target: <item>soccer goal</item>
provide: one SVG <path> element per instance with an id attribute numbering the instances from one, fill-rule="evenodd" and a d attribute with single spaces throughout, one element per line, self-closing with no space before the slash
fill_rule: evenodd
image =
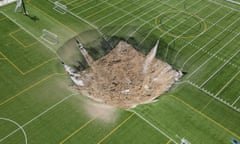
<path id="1" fill-rule="evenodd" d="M 49 31 L 45 29 L 42 30 L 42 36 L 41 34 L 40 38 L 52 45 L 56 45 L 58 42 L 58 35 L 56 35 L 56 34 Z"/>
<path id="2" fill-rule="evenodd" d="M 67 10 L 67 6 L 57 1 L 56 2 L 55 0 L 53 9 L 62 14 L 65 14 Z"/>
<path id="3" fill-rule="evenodd" d="M 15 12 L 20 13 L 22 12 L 22 0 L 17 0 L 16 3 Z"/>

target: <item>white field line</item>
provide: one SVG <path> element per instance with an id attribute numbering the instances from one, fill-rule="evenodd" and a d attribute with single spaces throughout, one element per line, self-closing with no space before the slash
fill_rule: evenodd
<path id="1" fill-rule="evenodd" d="M 55 50 L 50 47 L 50 46 L 45 43 L 40 39 L 38 39 L 40 38 L 36 36 L 29 31 L 20 24 L 16 21 L 18 20 L 13 19 L 7 15 L 7 14 L 2 11 L 0 11 L 0 13 L 1 13 L 14 23 L 23 30 L 38 41 L 52 52 L 62 61 L 62 58 L 57 54 Z"/>
<path id="2" fill-rule="evenodd" d="M 26 132 L 25 131 L 22 126 L 17 123 L 17 122 L 7 118 L 0 118 L 0 120 L 2 120 L 10 122 L 14 124 L 18 127 L 19 131 L 20 130 L 20 128 L 23 133 L 25 141 L 26 144 L 28 143 L 27 136 Z M 5 139 L 0 139 L 0 143 L 1 142 Z"/>
<path id="3" fill-rule="evenodd" d="M 240 2 L 238 2 L 234 0 L 225 0 L 227 1 L 234 4 L 240 5 Z"/>
<path id="4" fill-rule="evenodd" d="M 237 103 L 240 98 L 240 96 L 238 96 L 238 98 L 232 103 L 232 107 L 235 103 Z"/>
<path id="5" fill-rule="evenodd" d="M 207 90 L 203 88 L 202 88 L 196 84 L 188 80 L 187 83 L 188 83 L 194 87 L 198 89 L 207 94 L 216 100 L 225 105 L 238 112 L 240 112 L 240 108 L 235 107 L 221 98 L 219 97 L 214 97 L 216 96 Z"/>
<path id="6" fill-rule="evenodd" d="M 135 113 L 139 118 L 140 118 L 148 124 L 153 128 L 166 137 L 176 144 L 177 144 L 177 142 L 171 138 L 171 137 L 161 130 L 156 126 L 149 121 L 141 115 L 135 111 L 131 110 L 128 111 Z"/>
<path id="7" fill-rule="evenodd" d="M 119 12 L 119 10 L 118 9 L 114 9 L 114 11 L 100 18 L 93 22 L 94 23 L 96 23 L 104 19 L 113 15 L 114 14 Z M 132 3 L 127 4 L 129 5 L 124 5 L 123 9 L 124 8 L 126 8 L 132 5 Z M 113 7 L 113 4 L 109 5 L 112 7 Z M 114 6 L 116 7 L 115 4 Z M 104 2 L 105 2 L 105 1 L 104 0 Z"/>
<path id="8" fill-rule="evenodd" d="M 102 27 L 100 28 L 102 29 L 111 24 L 122 18 L 126 17 L 127 16 L 140 9 L 148 5 L 148 4 L 152 5 L 153 3 L 151 2 L 154 2 L 149 0 L 147 4 L 146 2 L 146 4 L 141 6 L 137 8 L 132 11 L 129 11 L 129 13 L 123 15 L 115 19 Z M 140 17 L 138 16 L 136 17 L 134 18 L 137 19 Z"/>
<path id="9" fill-rule="evenodd" d="M 201 66 L 203 66 L 216 55 L 229 44 L 237 37 L 238 37 L 240 33 L 239 33 L 233 37 L 219 49 L 210 57 L 196 69 L 188 76 L 190 77 L 194 74 L 201 68 L 203 67 Z M 240 17 L 236 20 L 235 21 L 234 23 L 240 19 Z"/>
<path id="10" fill-rule="evenodd" d="M 211 16 L 217 12 L 221 7 L 219 7 L 213 11 L 203 19 L 197 23 L 192 26 L 187 30 L 180 35 L 175 38 L 168 44 L 167 49 L 165 56 L 165 58 L 167 57 L 168 53 L 169 45 L 173 43 L 176 40 L 185 34 L 196 26 L 204 21 L 204 19 L 205 19 Z M 176 59 L 178 55 L 186 46 L 185 44 L 182 48 L 181 46 L 181 49 L 178 50 L 176 55 L 174 57 L 173 63 L 177 62 L 176 61 Z M 192 40 L 187 43 L 191 43 L 202 35 L 202 33 L 200 34 L 192 39 Z M 210 26 L 213 27 L 213 25 Z M 207 5 L 208 6 L 211 4 Z M 202 11 L 197 11 L 200 12 Z"/>
<path id="11" fill-rule="evenodd" d="M 222 29 L 226 29 L 224 27 L 217 25 L 216 26 Z M 213 22 L 205 20 L 207 23 L 213 24 Z M 236 32 L 235 32 L 232 30 L 228 32 L 234 33 L 238 33 Z M 227 9 L 229 8 L 227 8 L 222 5 L 221 4 L 222 7 Z M 175 7 L 168 5 L 170 7 L 175 8 Z M 217 5 L 219 4 L 211 3 Z M 238 14 L 240 12 L 239 10 Z M 233 9 L 232 11 L 234 11 Z M 236 11 L 235 10 L 235 12 L 236 12 Z"/>
<path id="12" fill-rule="evenodd" d="M 152 6 L 150 10 L 149 8 L 148 11 L 143 13 L 144 14 L 138 15 L 139 16 L 132 19 L 119 28 L 117 31 L 112 34 L 113 35 L 115 35 L 120 31 L 126 26 L 132 22 L 133 22 L 139 18 L 140 17 L 144 15 L 149 13 L 149 12 L 153 11 L 158 8 L 162 6 L 160 5 L 155 5 L 157 6 L 153 8 Z M 155 17 L 151 19 L 146 22 L 149 22 L 154 19 L 155 19 Z M 164 4 L 168 2 L 170 0 L 166 0 Z M 145 25 L 147 23 L 145 22 L 141 25 Z M 179 2 L 182 3 L 182 1 Z M 180 3 L 176 4 L 177 5 Z"/>
<path id="13" fill-rule="evenodd" d="M 238 71 L 225 85 L 217 92 L 215 96 L 218 96 L 230 83 L 239 75 L 240 71 Z"/>
<path id="14" fill-rule="evenodd" d="M 208 0 L 213 3 L 227 8 L 237 12 L 239 13 L 240 11 L 234 8 L 230 7 L 226 5 L 224 5 L 220 3 L 216 2 L 218 1 L 212 0 Z"/>
<path id="15" fill-rule="evenodd" d="M 98 14 L 107 9 L 111 7 L 109 4 L 108 6 L 107 6 L 96 12 L 87 16 L 86 18 L 85 16 L 85 19 L 89 18 L 93 16 L 93 17 Z M 121 3 L 125 0 L 119 0 L 116 4 L 116 5 Z"/>
<path id="16" fill-rule="evenodd" d="M 111 7 L 115 7 L 115 9 L 119 9 L 118 10 L 128 14 L 133 17 L 135 17 L 137 16 L 135 15 L 131 13 L 130 13 L 122 8 L 120 8 L 113 4 L 109 3 L 106 1 L 105 1 L 107 4 L 113 6 Z M 143 22 L 149 22 L 139 17 L 137 17 L 137 18 Z M 150 25 L 154 27 L 154 26 L 149 23 Z"/>
<path id="17" fill-rule="evenodd" d="M 190 45 L 196 48 L 200 51 L 202 51 L 207 54 L 211 56 L 214 54 L 212 53 L 211 53 L 208 51 L 204 49 L 203 48 L 196 45 L 192 43 L 190 43 Z M 215 58 L 223 62 L 228 61 L 226 59 L 222 58 L 217 55 L 214 55 Z M 240 67 L 236 64 L 231 62 L 227 63 L 233 67 L 240 69 Z M 181 39 L 179 40 L 181 40 L 185 43 L 187 43 L 185 40 Z M 183 70 L 183 67 L 181 67 L 180 70 Z"/>
<path id="18" fill-rule="evenodd" d="M 214 38 L 213 38 L 209 41 L 203 46 L 199 49 L 193 53 L 194 54 L 190 56 L 183 64 L 181 68 L 182 69 L 189 60 L 195 55 L 209 44 L 224 32 L 226 31 L 221 31 L 221 32 L 214 36 Z M 190 44 L 195 40 L 198 38 L 195 38 L 185 44 L 177 53 L 175 56 L 174 61 L 175 63 L 177 56 L 178 58 L 179 53 Z M 229 11 L 227 14 L 222 17 L 220 18 L 222 19 L 218 19 L 214 24 L 209 27 L 208 28 L 209 31 L 212 27 L 213 29 L 216 24 L 217 26 L 217 22 L 218 23 L 231 14 L 232 11 Z M 226 29 L 230 27 L 232 25 L 228 25 L 228 27 Z"/>
<path id="19" fill-rule="evenodd" d="M 75 17 L 84 22 L 93 28 L 96 29 L 97 32 L 102 36 L 103 36 L 103 37 L 107 42 L 107 38 L 106 35 L 99 30 L 99 28 L 85 19 L 81 17 L 70 11 L 67 11 L 68 13 Z"/>
<path id="20" fill-rule="evenodd" d="M 135 33 L 145 25 L 151 21 L 157 18 L 155 17 L 154 17 L 149 20 L 143 23 L 135 30 L 130 34 L 127 40 L 129 39 L 129 37 L 133 36 Z M 180 2 L 174 5 L 177 6 L 185 1 L 178 1 Z M 154 26 L 151 30 L 153 31 L 153 30 L 157 28 L 155 27 Z M 170 9 L 169 7 L 166 11 Z M 166 1 L 167 2 L 170 0 Z M 165 4 L 167 3 L 162 3 Z M 161 13 L 160 12 L 160 14 L 161 14 Z M 148 32 L 148 34 L 149 34 L 149 33 Z M 147 37 L 148 37 L 148 36 L 147 35 Z"/>
<path id="21" fill-rule="evenodd" d="M 71 0 L 71 1 L 66 3 L 66 6 L 70 5 L 78 0 Z"/>
<path id="22" fill-rule="evenodd" d="M 205 81 L 199 86 L 202 87 L 211 79 L 221 70 L 225 67 L 225 65 L 229 63 L 233 58 L 239 54 L 240 50 L 240 49 L 230 57 L 221 67 L 217 70 Z"/>
<path id="23" fill-rule="evenodd" d="M 71 15 L 75 17 L 84 22 L 93 28 L 96 29 L 97 32 L 101 35 L 102 35 L 105 40 L 107 40 L 106 35 L 99 30 L 99 28 L 85 19 L 81 17 L 78 15 L 77 15 L 71 11 L 69 10 L 65 11 L 67 12 Z M 47 0 L 51 3 L 54 4 L 51 0 Z"/>
<path id="24" fill-rule="evenodd" d="M 77 13 L 76 14 L 78 15 L 83 13 L 91 9 L 95 8 L 105 2 L 101 2 L 91 7 L 89 7 L 85 9 L 84 10 Z"/>
<path id="25" fill-rule="evenodd" d="M 4 141 L 6 139 L 17 132 L 21 129 L 20 127 L 24 128 L 25 126 L 29 125 L 29 124 L 43 115 L 54 108 L 58 105 L 65 101 L 71 97 L 75 95 L 80 95 L 78 94 L 73 94 L 69 95 L 64 98 L 58 102 L 47 109 L 30 120 L 21 126 L 10 133 L 1 139 L 0 138 L 0 142 Z"/>
<path id="26" fill-rule="evenodd" d="M 182 20 L 181 22 L 177 24 L 173 27 L 169 29 L 159 36 L 159 39 L 170 32 L 172 30 L 176 28 L 180 25 L 184 23 L 183 22 Z M 143 43 L 152 32 L 156 29 L 158 28 L 156 27 L 154 28 L 150 31 L 149 32 L 139 44 L 139 45 Z M 165 21 L 165 23 L 169 21 L 173 18 L 177 17 L 178 16 L 182 14 L 180 12 L 169 19 Z M 193 6 L 199 3 L 200 2 L 202 1 L 195 1 L 195 3 L 192 3 L 189 7 Z M 194 17 L 194 14 L 188 14 L 190 15 L 186 18 L 191 19 L 189 18 Z M 201 7 L 200 11 L 202 9 Z"/>
<path id="27" fill-rule="evenodd" d="M 87 1 L 83 3 L 82 3 L 75 7 L 71 9 L 68 9 L 71 11 L 75 9 L 79 8 L 93 1 L 90 0 L 88 1 Z"/>
<path id="28" fill-rule="evenodd" d="M 212 98 L 213 99 L 210 99 L 206 105 L 200 110 L 201 112 L 205 110 L 211 103 L 213 100 L 216 100 Z"/>

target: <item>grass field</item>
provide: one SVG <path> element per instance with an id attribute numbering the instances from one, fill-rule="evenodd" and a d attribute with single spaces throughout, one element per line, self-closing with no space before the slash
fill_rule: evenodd
<path id="1" fill-rule="evenodd" d="M 231 144 L 232 137 L 240 141 L 240 48 L 240 5 L 223 0 L 203 0 L 199 1 L 189 0 L 136 0 L 57 0 L 68 8 L 65 12 L 59 7 L 55 7 L 54 0 L 39 1 L 27 0 L 26 5 L 31 18 L 19 13 L 14 13 L 15 3 L 0 8 L 0 143 L 7 144 L 25 144 L 29 143 L 36 144 L 52 144 L 107 143 L 169 144 L 180 143 L 180 138 L 185 138 L 193 144 Z M 62 58 L 59 48 L 70 39 L 79 34 L 84 34 L 81 40 L 84 44 L 90 43 L 101 36 L 107 41 L 116 36 L 126 40 L 143 52 L 149 51 L 156 41 L 160 38 L 160 46 L 158 52 L 158 58 L 167 61 L 175 68 L 186 72 L 185 76 L 173 86 L 171 90 L 154 103 L 139 106 L 129 110 L 117 109 L 118 116 L 115 122 L 111 123 L 103 122 L 97 118 L 88 116 L 84 110 L 85 97 L 81 95 L 71 87 L 72 83 L 69 79 L 60 62 Z M 58 36 L 58 42 L 55 46 L 41 38 L 43 28 Z M 98 34 L 96 35 L 85 33 L 93 30 Z M 97 54 L 101 52 L 96 50 Z"/>

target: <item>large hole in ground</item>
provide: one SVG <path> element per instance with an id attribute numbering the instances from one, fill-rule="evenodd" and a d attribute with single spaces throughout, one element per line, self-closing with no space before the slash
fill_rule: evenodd
<path id="1" fill-rule="evenodd" d="M 58 52 L 63 59 L 65 68 L 74 83 L 74 88 L 84 95 L 87 96 L 96 101 L 106 104 L 126 109 L 134 107 L 137 105 L 151 102 L 158 98 L 162 94 L 168 91 L 171 87 L 183 74 L 179 71 L 175 70 L 172 66 L 156 57 L 158 49 L 163 41 L 156 40 L 154 45 L 150 51 L 143 48 L 136 47 L 138 43 L 133 37 L 126 40 L 123 38 L 115 36 L 111 37 L 99 37 L 97 33 L 93 31 L 88 31 L 87 34 L 81 34 L 66 42 L 62 48 Z M 96 39 L 92 40 L 94 36 Z"/>

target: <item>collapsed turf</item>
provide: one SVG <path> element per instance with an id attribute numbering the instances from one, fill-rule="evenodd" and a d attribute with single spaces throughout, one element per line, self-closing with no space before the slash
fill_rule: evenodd
<path id="1" fill-rule="evenodd" d="M 150 53 L 146 56 L 141 53 L 137 51 L 130 45 L 124 41 L 120 41 L 118 45 L 111 51 L 106 55 L 96 61 L 92 61 L 91 57 L 87 54 L 85 49 L 81 48 L 82 53 L 88 62 L 90 67 L 83 71 L 79 71 L 77 76 L 73 76 L 71 78 L 82 82 L 82 85 L 76 85 L 76 87 L 82 94 L 87 96 L 97 101 L 122 108 L 130 108 L 140 104 L 152 102 L 156 98 L 165 92 L 169 90 L 173 83 L 179 79 L 182 75 L 181 72 L 178 72 L 172 69 L 170 65 L 160 60 L 155 58 L 156 53 L 158 45 L 158 42 Z"/>

